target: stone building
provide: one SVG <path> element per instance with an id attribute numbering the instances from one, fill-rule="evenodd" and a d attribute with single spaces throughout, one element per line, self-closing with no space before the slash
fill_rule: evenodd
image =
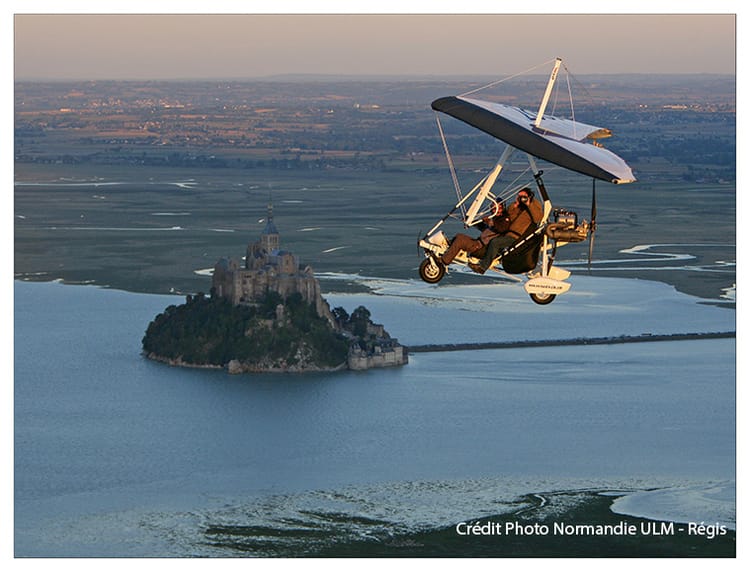
<path id="1" fill-rule="evenodd" d="M 379 367 L 386 367 L 403 365 L 408 363 L 408 356 L 404 347 L 399 344 L 396 339 L 381 339 L 369 350 L 362 349 L 354 343 L 351 347 L 348 355 L 347 364 L 348 368 L 352 370 L 362 370 Z"/>
<path id="2" fill-rule="evenodd" d="M 266 225 L 258 241 L 248 244 L 244 264 L 234 258 L 222 258 L 215 264 L 212 285 L 215 295 L 227 298 L 234 304 L 251 304 L 269 291 L 275 291 L 285 298 L 298 292 L 305 301 L 314 305 L 319 316 L 324 317 L 333 325 L 335 324 L 329 305 L 322 297 L 319 284 L 310 266 L 302 266 L 297 256 L 280 248 L 280 235 L 273 219 L 273 207 L 269 203 Z"/>

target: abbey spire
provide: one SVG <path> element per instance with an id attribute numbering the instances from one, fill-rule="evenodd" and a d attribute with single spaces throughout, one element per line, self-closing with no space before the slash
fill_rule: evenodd
<path id="1" fill-rule="evenodd" d="M 280 250 L 280 236 L 273 220 L 273 207 L 272 198 L 269 191 L 269 201 L 267 209 L 266 225 L 261 235 L 261 245 L 267 254 L 274 254 Z"/>

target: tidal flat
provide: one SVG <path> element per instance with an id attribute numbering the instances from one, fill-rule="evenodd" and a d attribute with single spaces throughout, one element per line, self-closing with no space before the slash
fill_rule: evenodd
<path id="1" fill-rule="evenodd" d="M 416 240 L 453 206 L 454 196 L 446 172 L 330 172 L 322 173 L 220 169 L 136 168 L 17 164 L 15 191 L 15 277 L 23 279 L 90 283 L 137 292 L 168 293 L 193 293 L 210 289 L 206 275 L 221 256 L 243 257 L 247 243 L 255 241 L 262 230 L 270 201 L 283 245 L 322 276 L 328 273 L 399 278 L 415 278 L 421 257 Z M 598 191 L 598 224 L 592 269 L 592 275 L 631 277 L 668 282 L 683 292 L 714 299 L 733 291 L 735 280 L 735 193 L 733 184 L 637 184 L 606 188 Z M 555 205 L 576 209 L 582 219 L 588 216 L 591 189 L 578 178 L 548 176 L 547 185 Z M 588 273 L 586 242 L 562 248 L 556 263 L 576 273 Z M 445 284 L 476 283 L 477 277 L 452 271 Z M 355 288 L 355 284 L 323 279 L 324 288 Z M 445 234 L 464 231 L 460 224 L 449 221 Z"/>

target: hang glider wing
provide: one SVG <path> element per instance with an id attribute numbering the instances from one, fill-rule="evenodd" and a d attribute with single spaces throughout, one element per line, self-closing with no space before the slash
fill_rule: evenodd
<path id="1" fill-rule="evenodd" d="M 635 181 L 631 168 L 620 157 L 608 150 L 586 141 L 611 136 L 610 130 L 565 119 L 544 115 L 538 127 L 534 125 L 536 117 L 532 112 L 516 107 L 469 98 L 451 96 L 434 100 L 432 108 L 458 119 L 491 135 L 522 151 L 565 168 L 612 183 L 629 183 Z"/>

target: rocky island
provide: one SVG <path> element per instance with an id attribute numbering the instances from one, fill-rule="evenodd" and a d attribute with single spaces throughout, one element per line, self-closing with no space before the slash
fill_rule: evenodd
<path id="1" fill-rule="evenodd" d="M 259 241 L 248 244 L 244 264 L 233 258 L 221 258 L 214 267 L 210 297 L 204 294 L 188 295 L 184 304 L 169 306 L 150 323 L 142 342 L 144 354 L 149 358 L 179 366 L 225 368 L 231 373 L 254 372 L 299 372 L 396 366 L 408 363 L 407 350 L 387 333 L 383 326 L 372 322 L 369 310 L 360 306 L 350 314 L 342 307 L 331 309 L 320 293 L 320 286 L 310 266 L 302 266 L 295 255 L 280 248 L 280 236 L 273 220 L 273 208 L 269 203 L 266 225 Z"/>

